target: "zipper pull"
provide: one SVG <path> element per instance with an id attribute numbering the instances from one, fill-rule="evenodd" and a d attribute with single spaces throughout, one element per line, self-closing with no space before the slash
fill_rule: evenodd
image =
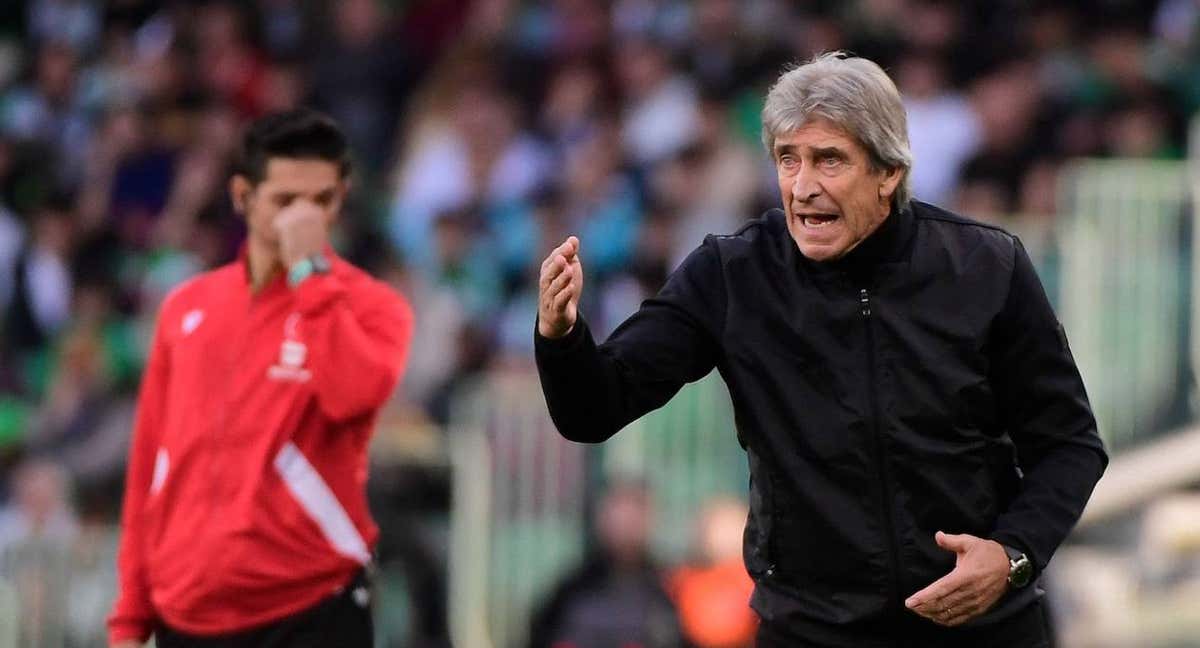
<path id="1" fill-rule="evenodd" d="M 869 296 L 867 289 L 863 288 L 860 292 L 860 296 L 861 314 L 866 317 L 871 315 Z"/>

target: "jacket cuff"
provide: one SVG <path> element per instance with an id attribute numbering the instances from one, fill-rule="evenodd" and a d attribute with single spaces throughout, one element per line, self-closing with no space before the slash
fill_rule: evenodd
<path id="1" fill-rule="evenodd" d="M 1035 579 L 1040 575 L 1045 566 L 1038 555 L 1029 547 L 1029 545 L 1016 535 L 1011 532 L 1005 531 L 997 531 L 988 538 L 1003 545 L 1017 550 L 1025 554 L 1033 566 Z"/>
<path id="2" fill-rule="evenodd" d="M 344 295 L 345 289 L 340 279 L 332 274 L 313 274 L 294 287 L 292 289 L 298 310 L 305 315 L 312 315 L 322 310 Z"/>
<path id="3" fill-rule="evenodd" d="M 541 335 L 538 326 L 538 319 L 535 318 L 534 334 L 536 351 L 556 357 L 570 355 L 578 350 L 586 338 L 590 335 L 588 327 L 581 313 L 579 313 L 575 324 L 567 334 L 558 338 L 548 338 Z"/>

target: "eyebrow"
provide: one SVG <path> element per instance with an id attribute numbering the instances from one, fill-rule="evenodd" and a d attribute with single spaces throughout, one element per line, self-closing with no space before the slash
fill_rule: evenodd
<path id="1" fill-rule="evenodd" d="M 826 146 L 824 147 L 813 147 L 812 152 L 814 157 L 834 157 L 845 158 L 846 154 L 842 149 L 836 146 Z"/>
<path id="2" fill-rule="evenodd" d="M 809 147 L 811 152 L 814 157 L 821 157 L 830 156 L 843 158 L 847 157 L 846 151 L 837 146 L 823 146 L 819 147 Z M 775 146 L 775 155 L 781 155 L 787 153 L 795 153 L 799 147 L 793 144 L 779 144 Z"/>

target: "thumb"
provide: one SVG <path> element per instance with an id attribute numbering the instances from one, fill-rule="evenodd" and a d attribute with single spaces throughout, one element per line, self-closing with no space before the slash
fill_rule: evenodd
<path id="1" fill-rule="evenodd" d="M 939 530 L 935 535 L 935 540 L 940 548 L 957 553 L 963 553 L 967 551 L 971 543 L 971 536 L 964 534 L 947 534 Z"/>

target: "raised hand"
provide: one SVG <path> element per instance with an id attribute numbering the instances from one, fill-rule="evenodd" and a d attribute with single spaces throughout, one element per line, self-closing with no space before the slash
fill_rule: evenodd
<path id="1" fill-rule="evenodd" d="M 583 272 L 579 254 L 580 243 L 577 237 L 570 236 L 547 256 L 541 266 L 539 281 L 538 320 L 538 331 L 545 338 L 558 338 L 568 334 L 575 324 L 578 316 L 578 303 L 583 287 Z"/>
<path id="2" fill-rule="evenodd" d="M 311 202 L 298 200 L 281 210 L 274 220 L 273 225 L 278 235 L 280 260 L 285 268 L 308 256 L 321 253 L 328 239 L 328 225 L 326 213 L 319 207 Z"/>

